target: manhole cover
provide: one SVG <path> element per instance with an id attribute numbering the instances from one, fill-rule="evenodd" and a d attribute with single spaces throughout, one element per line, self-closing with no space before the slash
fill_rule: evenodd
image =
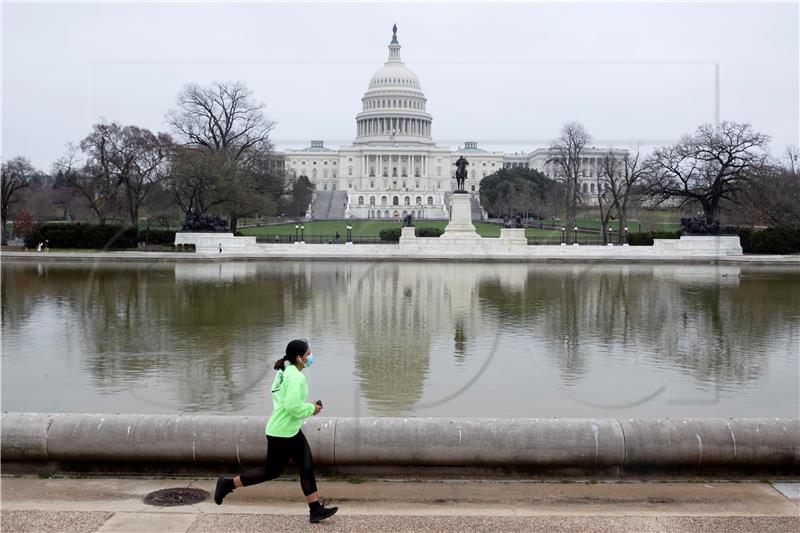
<path id="1" fill-rule="evenodd" d="M 203 490 L 194 488 L 171 488 L 155 491 L 147 494 L 143 500 L 145 504 L 157 506 L 175 506 L 190 505 L 204 501 L 209 497 L 209 493 Z"/>

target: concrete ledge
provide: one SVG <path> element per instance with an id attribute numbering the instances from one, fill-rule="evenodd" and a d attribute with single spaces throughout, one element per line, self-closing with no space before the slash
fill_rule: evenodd
<path id="1" fill-rule="evenodd" d="M 300 261 L 305 260 L 324 261 L 401 262 L 517 263 L 538 264 L 559 263 L 582 264 L 714 264 L 795 267 L 800 266 L 800 255 L 744 255 L 736 256 L 679 254 L 667 255 L 656 255 L 651 247 L 609 246 L 527 246 L 538 251 L 533 255 L 521 255 L 513 253 L 511 247 L 502 245 L 501 239 L 494 239 L 498 242 L 497 249 L 505 252 L 500 255 L 472 255 L 454 252 L 450 255 L 430 254 L 417 250 L 412 254 L 405 253 L 408 246 L 414 247 L 416 242 L 407 242 L 406 246 L 372 244 L 292 245 L 258 244 L 264 247 L 263 251 L 241 251 L 234 253 L 146 252 L 131 251 L 111 252 L 55 252 L 45 253 L 4 251 L 0 256 L 3 261 L 73 262 L 91 264 L 107 262 L 126 263 L 202 263 Z M 640 250 L 644 253 L 617 253 L 621 250 Z M 417 242 L 428 238 L 417 238 Z"/>
<path id="2" fill-rule="evenodd" d="M 404 418 L 341 418 L 336 421 L 336 464 L 374 464 L 464 466 L 476 465 L 487 466 L 509 465 L 528 466 L 604 466 L 621 464 L 624 454 L 622 431 L 617 421 L 612 419 L 474 419 Z"/>
<path id="3" fill-rule="evenodd" d="M 800 465 L 800 419 L 636 419 L 620 421 L 613 419 L 313 418 L 302 428 L 314 451 L 315 462 L 320 465 L 382 465 L 448 467 L 458 466 L 534 468 L 568 467 L 585 468 L 620 468 L 677 467 L 693 469 L 708 467 L 774 467 L 797 470 Z M 2 442 L 0 452 L 3 463 L 168 463 L 178 465 L 229 464 L 252 464 L 264 461 L 267 440 L 262 436 L 266 417 L 165 415 L 66 414 L 3 413 L 2 418 Z"/>

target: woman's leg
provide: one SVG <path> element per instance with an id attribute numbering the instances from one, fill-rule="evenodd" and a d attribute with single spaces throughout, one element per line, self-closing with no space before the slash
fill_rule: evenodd
<path id="1" fill-rule="evenodd" d="M 252 468 L 232 479 L 222 477 L 218 479 L 214 498 L 218 506 L 225 497 L 236 488 L 255 484 L 277 478 L 284 471 L 290 456 L 291 438 L 268 437 L 267 464 L 263 466 Z"/>
<path id="2" fill-rule="evenodd" d="M 316 502 L 319 498 L 315 478 L 313 461 L 313 457 L 308 443 L 301 430 L 293 439 L 291 450 L 291 458 L 298 468 L 300 475 L 301 487 L 306 498 L 309 503 Z"/>
<path id="3" fill-rule="evenodd" d="M 313 459 L 309 445 L 301 430 L 296 437 L 292 450 L 292 458 L 300 472 L 301 486 L 309 506 L 310 522 L 316 523 L 326 519 L 333 515 L 338 511 L 338 507 L 326 507 L 320 502 L 316 484 L 314 472 Z"/>
<path id="4" fill-rule="evenodd" d="M 267 465 L 253 468 L 242 473 L 233 480 L 236 488 L 257 484 L 269 480 L 279 477 L 283 472 L 288 463 L 292 443 L 290 438 L 268 437 Z"/>

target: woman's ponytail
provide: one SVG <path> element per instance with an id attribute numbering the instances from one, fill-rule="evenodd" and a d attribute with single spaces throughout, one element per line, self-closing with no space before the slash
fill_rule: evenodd
<path id="1" fill-rule="evenodd" d="M 285 368 L 285 360 L 286 359 L 282 358 L 278 360 L 277 360 L 274 365 L 274 370 L 284 370 Z"/>

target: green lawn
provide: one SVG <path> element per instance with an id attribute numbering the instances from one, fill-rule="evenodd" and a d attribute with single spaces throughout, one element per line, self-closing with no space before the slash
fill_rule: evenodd
<path id="1" fill-rule="evenodd" d="M 343 240 L 346 236 L 346 221 L 312 221 L 304 224 L 304 236 L 319 236 L 332 237 L 338 232 Z M 382 229 L 401 227 L 400 223 L 396 221 L 349 221 L 353 228 L 353 236 L 376 237 Z M 283 225 L 267 226 L 251 228 L 244 228 L 240 230 L 243 235 L 266 237 L 271 237 L 276 235 L 287 236 L 294 236 L 296 231 L 295 224 L 285 224 Z M 500 226 L 493 224 L 475 223 L 477 233 L 484 237 L 500 237 Z M 541 230 L 528 228 L 525 236 L 532 237 L 538 236 L 542 237 L 547 236 L 556 237 L 561 235 L 561 231 Z M 416 221 L 415 226 L 419 228 L 438 228 L 443 230 L 448 222 L 445 221 Z"/>
<path id="2" fill-rule="evenodd" d="M 680 229 L 680 222 L 681 214 L 674 210 L 641 210 L 632 210 L 629 214 L 627 224 L 630 233 L 653 231 L 676 231 Z M 581 228 L 600 230 L 601 226 L 596 209 L 583 209 L 578 212 L 576 220 L 576 225 Z M 620 230 L 618 220 L 612 220 L 609 225 L 615 232 Z M 559 218 L 544 220 L 547 225 L 554 223 L 558 225 L 564 223 Z"/>

